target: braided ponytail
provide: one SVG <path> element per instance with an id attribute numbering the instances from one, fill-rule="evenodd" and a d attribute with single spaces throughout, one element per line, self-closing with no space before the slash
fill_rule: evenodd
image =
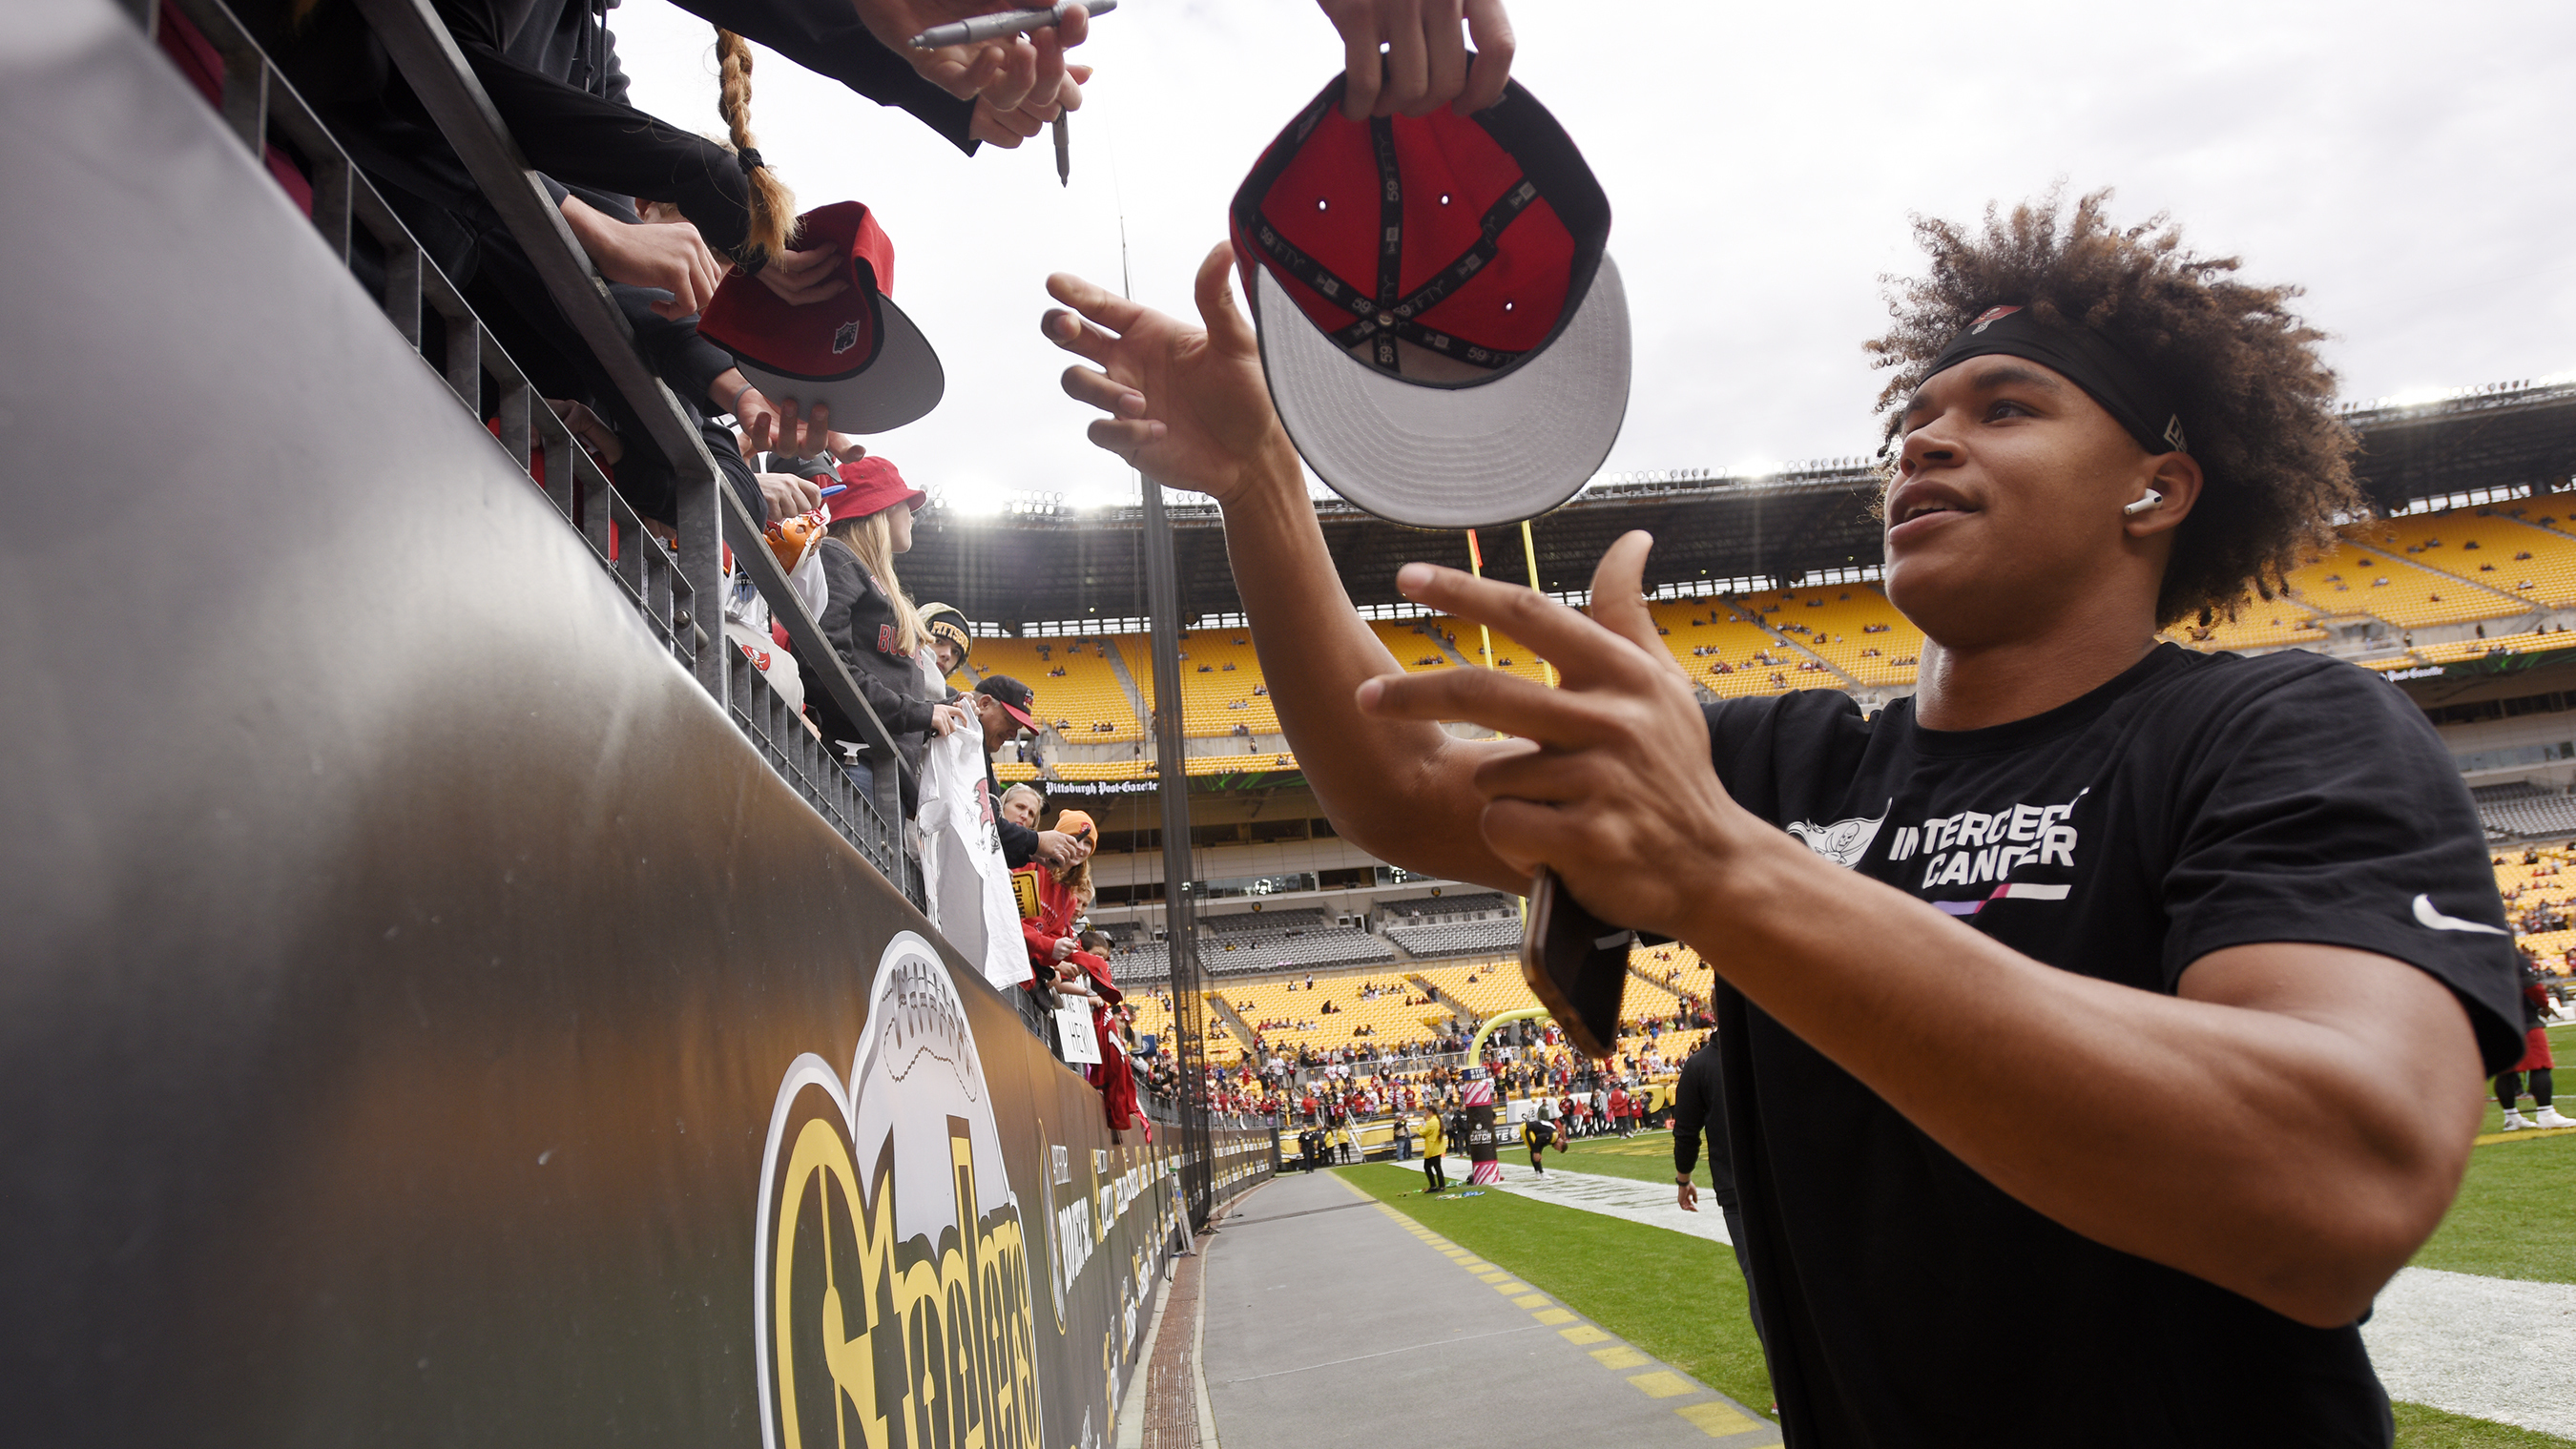
<path id="1" fill-rule="evenodd" d="M 749 125 L 750 79 L 754 61 L 750 46 L 741 36 L 718 27 L 716 46 L 721 75 L 718 109 L 729 130 L 731 144 L 744 165 L 749 194 L 749 221 L 744 250 L 759 249 L 762 260 L 774 259 L 787 250 L 795 235 L 793 194 L 761 160 Z"/>

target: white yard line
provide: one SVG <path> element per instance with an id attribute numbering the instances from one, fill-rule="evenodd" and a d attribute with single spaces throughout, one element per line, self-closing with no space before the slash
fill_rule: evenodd
<path id="1" fill-rule="evenodd" d="M 2576 1436 L 2576 1285 L 2498 1279 L 2420 1268 L 2407 1268 L 2383 1289 L 2363 1333 L 2376 1369 L 2392 1398 L 2565 1436 Z"/>
<path id="2" fill-rule="evenodd" d="M 1533 1173 L 1525 1164 L 1505 1163 L 1502 1189 L 1512 1194 L 1683 1233 L 1721 1243 L 1729 1243 L 1724 1217 L 1707 1191 L 1701 1191 L 1697 1211 L 1683 1212 L 1676 1202 L 1676 1187 L 1621 1177 L 1570 1171 L 1550 1166 L 1543 1175 Z"/>

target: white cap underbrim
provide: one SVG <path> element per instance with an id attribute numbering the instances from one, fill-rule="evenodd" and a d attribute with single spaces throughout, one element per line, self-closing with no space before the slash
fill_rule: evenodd
<path id="1" fill-rule="evenodd" d="M 750 361 L 736 358 L 745 378 L 776 404 L 793 397 L 804 410 L 819 402 L 830 406 L 829 427 L 834 431 L 858 434 L 884 433 L 916 420 L 933 410 L 944 395 L 944 368 L 923 333 L 889 298 L 879 298 L 876 311 L 885 335 L 876 357 L 864 371 L 849 377 L 829 380 L 801 379 L 771 372 Z"/>
<path id="2" fill-rule="evenodd" d="M 1623 424 L 1631 376 L 1631 330 L 1620 274 L 1606 253 L 1575 315 L 1541 353 L 1491 381 L 1460 387 L 1426 386 L 1384 374 L 1348 353 L 1309 319 L 1265 265 L 1253 267 L 1260 349 L 1270 392 L 1287 433 L 1310 468 L 1342 497 L 1379 518 L 1420 528 L 1463 529 L 1513 523 L 1545 513 L 1576 493 L 1606 458 Z"/>

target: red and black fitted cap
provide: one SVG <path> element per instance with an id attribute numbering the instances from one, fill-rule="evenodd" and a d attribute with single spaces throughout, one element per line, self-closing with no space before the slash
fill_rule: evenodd
<path id="1" fill-rule="evenodd" d="M 863 434 L 887 431 L 928 414 L 944 394 L 944 369 L 923 334 L 892 300 L 893 244 L 864 203 L 842 201 L 801 216 L 798 249 L 824 247 L 846 254 L 847 289 L 823 301 L 789 304 L 750 274 L 729 273 L 697 321 L 700 334 L 731 352 L 748 380 L 775 403 L 791 397 L 804 407 L 827 403 L 833 430 Z"/>
<path id="2" fill-rule="evenodd" d="M 1558 121 L 1515 81 L 1494 106 L 1463 118 L 1444 108 L 1425 116 L 1349 120 L 1340 112 L 1344 81 L 1337 75 L 1267 148 L 1233 198 L 1230 232 L 1253 308 L 1269 387 L 1290 437 L 1313 470 L 1350 502 L 1390 520 L 1422 527 L 1480 527 L 1532 517 L 1566 500 L 1599 468 L 1625 419 L 1631 348 L 1623 288 L 1606 248 L 1611 209 L 1597 180 Z"/>
<path id="3" fill-rule="evenodd" d="M 1034 691 L 1016 678 L 997 674 L 988 676 L 977 685 L 976 692 L 994 699 L 1014 721 L 1023 727 L 1034 732 L 1043 730 L 1034 717 Z"/>

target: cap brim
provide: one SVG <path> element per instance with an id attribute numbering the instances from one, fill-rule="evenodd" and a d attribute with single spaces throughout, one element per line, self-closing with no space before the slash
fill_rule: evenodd
<path id="1" fill-rule="evenodd" d="M 1043 732 L 1041 727 L 1029 713 L 995 696 L 986 696 L 995 699 L 996 703 L 1001 705 L 1005 712 L 1022 726 L 1034 732 Z"/>
<path id="2" fill-rule="evenodd" d="M 1509 524 L 1544 513 L 1571 497 L 1606 459 L 1624 420 L 1631 374 L 1631 331 L 1617 266 L 1604 254 L 1580 306 L 1544 351 L 1490 381 L 1463 387 L 1418 385 L 1381 373 L 1339 347 L 1310 321 L 1265 265 L 1252 267 L 1260 347 L 1269 388 L 1283 425 L 1306 463 L 1339 495 L 1373 515 L 1418 528 L 1456 529 Z"/>
<path id="3" fill-rule="evenodd" d="M 829 406 L 831 430 L 856 434 L 888 432 L 929 414 L 944 396 L 944 368 L 923 333 L 888 297 L 877 298 L 877 316 L 885 335 L 874 359 L 864 372 L 838 379 L 818 380 L 775 373 L 737 355 L 737 362 L 746 378 L 775 403 L 792 397 L 807 410 L 819 402 Z"/>

